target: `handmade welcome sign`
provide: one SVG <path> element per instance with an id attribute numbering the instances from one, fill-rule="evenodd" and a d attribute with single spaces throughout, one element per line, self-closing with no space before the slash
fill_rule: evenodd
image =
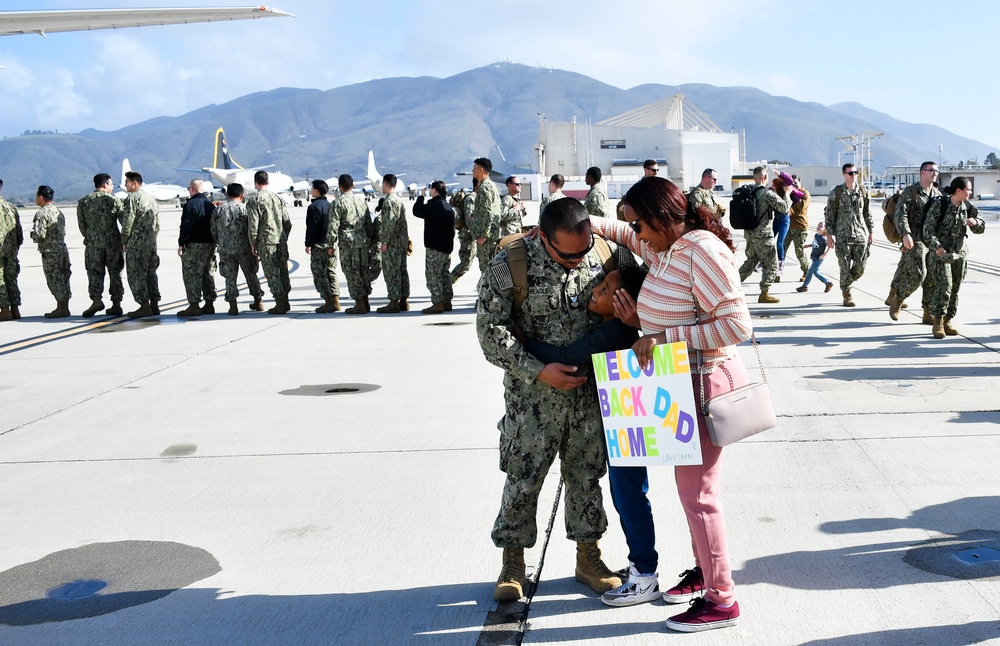
<path id="1" fill-rule="evenodd" d="M 634 352 L 630 349 L 592 355 L 609 458 L 611 466 L 701 465 L 701 449 L 696 419 L 697 409 L 691 377 L 691 367 L 686 342 L 654 345 L 652 362 L 646 369 L 642 369 Z"/>

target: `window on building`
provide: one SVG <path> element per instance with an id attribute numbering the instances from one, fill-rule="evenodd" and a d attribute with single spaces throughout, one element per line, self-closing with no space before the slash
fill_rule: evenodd
<path id="1" fill-rule="evenodd" d="M 827 180 L 825 179 L 816 179 L 814 183 L 814 187 L 817 188 L 823 187 L 827 186 Z"/>

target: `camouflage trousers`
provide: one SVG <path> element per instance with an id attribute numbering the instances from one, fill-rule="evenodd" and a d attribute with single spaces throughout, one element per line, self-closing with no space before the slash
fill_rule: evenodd
<path id="1" fill-rule="evenodd" d="M 840 276 L 840 287 L 843 292 L 849 290 L 853 284 L 863 276 L 870 247 L 865 241 L 845 241 L 837 240 L 834 249 L 838 260 Z"/>
<path id="2" fill-rule="evenodd" d="M 352 299 L 357 301 L 370 295 L 371 291 L 371 281 L 368 276 L 370 261 L 369 251 L 368 247 L 357 247 L 355 248 L 342 248 L 340 258 L 341 268 L 345 276 L 349 293 Z"/>
<path id="3" fill-rule="evenodd" d="M 20 269 L 16 253 L 0 255 L 0 307 L 7 308 L 21 305 L 21 295 L 19 290 L 17 281 Z"/>
<path id="4" fill-rule="evenodd" d="M 93 244 L 85 246 L 85 267 L 88 277 L 88 292 L 90 297 L 95 300 L 101 299 L 104 291 L 104 277 L 106 268 L 109 276 L 109 293 L 113 302 L 120 302 L 124 296 L 124 285 L 121 274 L 124 268 L 124 257 L 120 241 L 116 244 L 112 242 L 109 246 L 100 246 Z"/>
<path id="5" fill-rule="evenodd" d="M 790 246 L 794 246 L 796 256 L 803 274 L 807 274 L 810 263 L 804 248 L 807 237 L 807 231 L 802 229 L 790 228 L 784 242 L 784 249 L 786 260 L 787 258 L 788 250 Z"/>
<path id="6" fill-rule="evenodd" d="M 126 254 L 126 274 L 130 290 L 135 301 L 140 304 L 147 300 L 160 301 L 157 272 L 160 262 L 156 247 L 151 245 L 147 248 L 137 247 L 131 244 Z"/>
<path id="7" fill-rule="evenodd" d="M 453 291 L 450 270 L 450 254 L 430 249 L 425 249 L 425 276 L 428 289 L 431 295 L 432 304 L 450 300 L 453 298 Z"/>
<path id="8" fill-rule="evenodd" d="M 928 296 L 930 289 L 930 275 L 927 269 L 928 262 L 927 258 L 928 254 L 926 245 L 922 242 L 916 242 L 913 248 L 909 250 L 903 250 L 890 286 L 896 289 L 897 295 L 901 300 L 905 299 L 915 292 L 919 287 L 923 286 L 922 303 L 925 308 L 929 306 Z"/>
<path id="9" fill-rule="evenodd" d="M 946 318 L 953 318 L 957 312 L 958 295 L 967 270 L 967 262 L 965 258 L 961 258 L 949 261 L 941 259 L 934 253 L 929 253 L 926 257 L 928 274 L 930 283 L 924 292 L 927 299 L 930 312 L 933 316 L 942 316 Z"/>
<path id="10" fill-rule="evenodd" d="M 389 300 L 404 301 L 409 297 L 409 279 L 407 267 L 407 246 L 403 244 L 398 246 L 389 246 L 383 254 L 382 263 L 382 269 L 384 276 Z"/>
<path id="11" fill-rule="evenodd" d="M 190 243 L 184 247 L 184 252 L 181 258 L 183 280 L 187 299 L 189 303 L 199 303 L 204 295 L 205 302 L 214 302 L 217 297 L 215 282 L 215 274 L 217 270 L 214 244 L 204 243 Z"/>
<path id="12" fill-rule="evenodd" d="M 493 252 L 497 244 L 498 240 L 490 238 L 486 238 L 484 244 L 477 244 L 476 252 L 481 273 L 485 274 L 487 266 L 493 257 Z"/>
<path id="13" fill-rule="evenodd" d="M 282 243 L 275 245 L 266 245 L 258 249 L 261 265 L 263 269 L 269 290 L 274 299 L 288 296 L 291 290 L 288 266 L 289 255 L 287 243 Z"/>
<path id="14" fill-rule="evenodd" d="M 468 272 L 471 267 L 473 257 L 477 255 L 477 242 L 467 227 L 458 231 L 459 245 L 459 263 L 452 269 L 451 273 L 452 281 L 456 281 L 462 276 Z"/>
<path id="15" fill-rule="evenodd" d="M 337 273 L 338 255 L 336 246 L 330 246 L 323 244 L 312 245 L 310 256 L 310 266 L 315 288 L 321 297 L 325 299 L 335 296 L 339 298 L 340 293 L 339 286 L 339 279 Z M 332 249 L 333 253 L 328 252 Z"/>
<path id="16" fill-rule="evenodd" d="M 382 269 L 382 254 L 380 244 L 377 244 L 368 250 L 368 259 L 366 271 L 367 279 L 369 284 L 373 283 L 381 275 Z"/>
<path id="17" fill-rule="evenodd" d="M 69 301 L 71 297 L 70 280 L 71 273 L 69 252 L 65 244 L 55 247 L 48 247 L 44 249 L 39 249 L 42 262 L 42 267 L 47 286 L 57 302 Z"/>
<path id="18" fill-rule="evenodd" d="M 230 302 L 235 302 L 239 295 L 238 281 L 239 273 L 241 269 L 247 283 L 249 292 L 255 299 L 262 298 L 264 293 L 258 277 L 259 261 L 248 248 L 239 254 L 227 254 L 219 253 L 219 271 L 225 281 L 225 301 Z"/>
<path id="19" fill-rule="evenodd" d="M 594 542 L 603 535 L 607 527 L 600 480 L 607 468 L 603 426 L 593 384 L 589 383 L 568 392 L 558 391 L 540 383 L 530 386 L 512 388 L 510 382 L 505 393 L 506 414 L 498 425 L 500 432 L 499 452 L 501 468 L 507 475 L 503 490 L 500 509 L 492 530 L 492 540 L 497 547 L 531 547 L 536 543 L 538 497 L 547 474 L 556 456 L 560 457 L 560 471 L 565 487 L 564 519 L 567 536 L 572 541 Z M 522 392 L 529 388 L 533 391 L 528 397 Z"/>
<path id="20" fill-rule="evenodd" d="M 753 272 L 759 262 L 762 266 L 762 277 L 760 283 L 761 291 L 767 290 L 774 282 L 778 274 L 778 264 L 776 244 L 774 237 L 759 237 L 747 236 L 746 241 L 746 250 L 747 258 L 739 270 L 741 282 L 745 281 Z"/>

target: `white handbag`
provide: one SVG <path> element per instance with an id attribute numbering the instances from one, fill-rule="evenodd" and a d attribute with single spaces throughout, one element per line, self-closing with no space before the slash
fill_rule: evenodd
<path id="1" fill-rule="evenodd" d="M 766 378 L 760 358 L 757 340 L 752 332 L 752 339 L 763 381 L 749 384 L 712 398 L 705 401 L 704 373 L 700 375 L 701 405 L 711 441 L 716 446 L 723 447 L 776 426 L 777 422 Z M 702 354 L 699 350 L 699 371 L 702 364 Z M 732 380 L 730 376 L 730 385 L 732 389 Z"/>

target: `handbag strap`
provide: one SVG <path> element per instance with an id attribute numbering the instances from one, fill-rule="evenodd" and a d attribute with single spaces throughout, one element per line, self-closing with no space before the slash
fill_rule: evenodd
<path id="1" fill-rule="evenodd" d="M 696 349 L 698 363 L 697 370 L 698 368 L 700 391 L 700 401 L 702 413 L 707 415 L 707 407 L 705 397 L 705 391 L 703 365 L 703 351 L 700 349 Z M 690 257 L 690 281 L 692 288 L 692 297 L 694 305 L 694 312 L 696 324 L 700 321 L 699 307 L 694 288 L 694 277 L 693 266 L 694 254 L 692 250 Z M 756 355 L 759 369 L 762 376 L 763 383 L 767 383 L 766 373 L 765 373 L 759 351 L 759 346 L 753 329 L 751 329 L 751 339 Z M 732 388 L 732 380 L 730 375 L 730 385 Z"/>

